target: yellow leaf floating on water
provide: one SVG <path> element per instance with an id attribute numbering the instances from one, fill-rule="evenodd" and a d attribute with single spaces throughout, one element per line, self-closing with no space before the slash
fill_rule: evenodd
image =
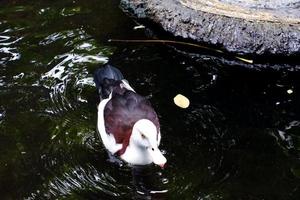
<path id="1" fill-rule="evenodd" d="M 173 100 L 174 100 L 174 102 L 178 107 L 183 108 L 188 108 L 190 103 L 189 99 L 186 97 L 180 94 L 179 94 L 175 96 Z"/>

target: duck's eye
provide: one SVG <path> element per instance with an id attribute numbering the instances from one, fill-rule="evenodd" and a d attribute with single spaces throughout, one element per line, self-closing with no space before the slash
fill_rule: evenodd
<path id="1" fill-rule="evenodd" d="M 141 134 L 142 139 L 145 139 L 146 138 L 144 134 Z"/>
<path id="2" fill-rule="evenodd" d="M 154 148 L 152 148 L 152 151 L 154 151 Z"/>

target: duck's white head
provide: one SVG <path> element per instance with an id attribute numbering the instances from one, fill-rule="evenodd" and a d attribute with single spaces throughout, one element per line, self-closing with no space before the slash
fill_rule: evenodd
<path id="1" fill-rule="evenodd" d="M 153 162 L 154 164 L 158 165 L 163 168 L 165 164 L 167 161 L 166 159 L 161 152 L 158 147 L 160 142 L 161 136 L 159 131 L 154 124 L 154 123 L 147 119 L 142 119 L 138 121 L 137 121 L 133 127 L 129 145 L 128 147 L 130 148 L 129 152 L 127 152 L 135 155 L 130 155 L 133 157 L 131 163 L 135 164 L 148 164 Z M 126 151 L 125 154 L 127 153 Z"/>

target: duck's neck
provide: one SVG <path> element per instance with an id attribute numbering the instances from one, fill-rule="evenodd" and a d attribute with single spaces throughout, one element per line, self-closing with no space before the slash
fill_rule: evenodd
<path id="1" fill-rule="evenodd" d="M 125 152 L 120 157 L 127 162 L 136 165 L 144 165 L 152 163 L 152 158 L 149 153 L 147 149 L 138 142 L 138 136 L 139 134 L 136 128 L 137 127 L 134 127 L 130 139 L 129 144 L 127 147 Z"/>
<path id="2" fill-rule="evenodd" d="M 123 153 L 120 157 L 127 162 L 134 165 L 144 165 L 152 163 L 152 159 L 149 154 L 146 148 L 142 148 L 139 146 L 134 145 L 130 144 L 127 148 L 124 154 Z"/>

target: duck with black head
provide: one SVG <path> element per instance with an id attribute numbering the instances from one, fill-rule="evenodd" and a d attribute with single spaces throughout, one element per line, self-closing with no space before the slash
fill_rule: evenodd
<path id="1" fill-rule="evenodd" d="M 98 115 L 97 126 L 100 136 L 105 147 L 111 154 L 118 155 L 123 160 L 132 165 L 145 165 L 153 163 L 163 168 L 167 161 L 159 148 L 161 137 L 159 120 L 156 113 L 148 100 L 144 97 L 136 93 L 134 90 L 124 78 L 121 72 L 116 68 L 107 64 L 95 72 L 94 79 L 100 98 L 100 102 L 98 106 Z"/>

